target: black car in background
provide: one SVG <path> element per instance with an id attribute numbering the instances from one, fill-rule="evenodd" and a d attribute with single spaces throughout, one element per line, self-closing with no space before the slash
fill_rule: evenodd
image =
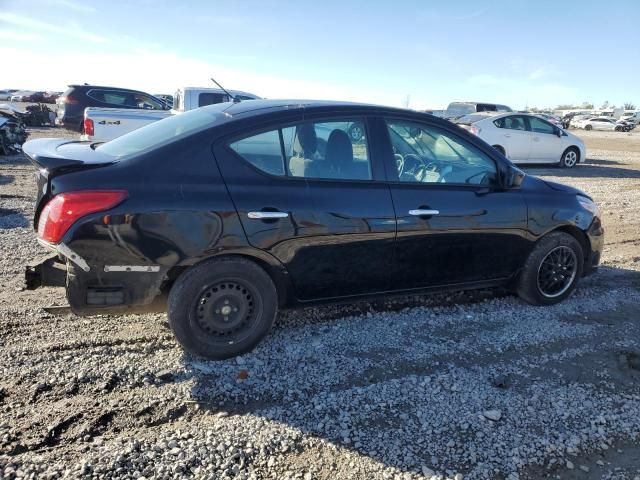
<path id="1" fill-rule="evenodd" d="M 69 85 L 69 87 L 57 100 L 56 124 L 78 132 L 82 132 L 84 111 L 88 107 L 165 110 L 170 108 L 163 101 L 145 92 L 115 87 L 87 85 Z"/>
<path id="2" fill-rule="evenodd" d="M 507 286 L 532 305 L 550 305 L 570 296 L 580 277 L 596 269 L 604 244 L 598 208 L 588 195 L 574 188 L 526 175 L 491 146 L 448 121 L 416 111 L 334 102 L 257 100 L 249 102 L 215 104 L 158 121 L 117 139 L 98 145 L 61 139 L 37 139 L 24 144 L 24 151 L 39 170 L 38 195 L 34 221 L 39 241 L 55 252 L 46 262 L 26 268 L 26 282 L 30 290 L 45 285 L 65 286 L 71 309 L 79 315 L 165 310 L 178 341 L 190 352 L 219 360 L 249 351 L 267 334 L 279 308 L 399 293 Z M 363 136 L 354 141 L 348 130 L 354 124 L 362 125 Z"/>

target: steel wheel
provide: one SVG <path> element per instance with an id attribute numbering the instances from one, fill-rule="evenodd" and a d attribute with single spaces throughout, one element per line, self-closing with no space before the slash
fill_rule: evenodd
<path id="1" fill-rule="evenodd" d="M 569 246 L 558 246 L 549 252 L 543 259 L 538 269 L 537 284 L 538 289 L 542 295 L 548 298 L 554 298 L 560 296 L 570 288 L 576 276 L 578 263 L 575 252 Z"/>
<path id="2" fill-rule="evenodd" d="M 199 327 L 208 334 L 226 343 L 234 343 L 241 340 L 249 334 L 256 319 L 260 312 L 260 306 L 256 299 L 256 293 L 248 286 L 239 281 L 222 281 L 211 286 L 204 290 L 195 302 L 194 309 L 194 316 Z"/>
<path id="3" fill-rule="evenodd" d="M 568 168 L 575 166 L 578 160 L 578 156 L 575 150 L 569 150 L 564 154 L 563 159 L 563 165 Z"/>

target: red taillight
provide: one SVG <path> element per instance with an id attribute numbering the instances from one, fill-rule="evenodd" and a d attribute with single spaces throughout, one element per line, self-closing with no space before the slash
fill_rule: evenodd
<path id="1" fill-rule="evenodd" d="M 83 123 L 84 133 L 85 134 L 89 136 L 93 136 L 94 134 L 94 123 L 92 119 L 85 118 Z"/>
<path id="2" fill-rule="evenodd" d="M 80 191 L 63 193 L 55 196 L 44 208 L 40 215 L 38 226 L 38 236 L 43 240 L 50 243 L 59 243 L 66 232 L 77 220 L 86 215 L 110 209 L 123 201 L 128 195 L 127 191 L 118 190 L 114 191 Z"/>
<path id="3" fill-rule="evenodd" d="M 78 104 L 79 103 L 78 99 L 75 98 L 71 96 L 63 96 L 58 98 L 58 103 L 74 104 Z"/>

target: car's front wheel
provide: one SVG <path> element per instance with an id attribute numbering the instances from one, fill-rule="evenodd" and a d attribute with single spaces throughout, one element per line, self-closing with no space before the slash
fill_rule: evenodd
<path id="1" fill-rule="evenodd" d="M 583 271 L 583 264 L 584 260 L 582 246 L 572 235 L 562 232 L 553 232 L 542 238 L 537 244 L 529 256 L 521 273 L 518 281 L 517 292 L 520 297 L 527 302 L 534 305 L 549 305 L 557 303 L 568 297 L 575 289 Z"/>
<path id="2" fill-rule="evenodd" d="M 589 131 L 593 129 L 592 125 L 587 125 L 583 128 L 585 128 L 585 130 Z"/>
<path id="3" fill-rule="evenodd" d="M 573 147 L 570 147 L 563 153 L 560 162 L 560 167 L 567 168 L 572 168 L 578 163 L 579 159 L 579 153 L 577 149 Z"/>
<path id="4" fill-rule="evenodd" d="M 270 276 L 258 265 L 246 259 L 231 257 L 210 260 L 193 267 L 181 275 L 171 289 L 168 301 L 168 315 L 169 323 L 179 343 L 190 353 L 212 359 L 221 360 L 242 354 L 252 350 L 269 331 L 277 314 L 277 297 L 276 288 Z"/>

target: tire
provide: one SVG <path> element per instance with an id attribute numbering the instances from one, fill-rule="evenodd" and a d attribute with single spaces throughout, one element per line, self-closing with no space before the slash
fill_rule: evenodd
<path id="1" fill-rule="evenodd" d="M 572 294 L 575 289 L 583 271 L 584 255 L 580 244 L 572 235 L 562 232 L 552 232 L 541 239 L 530 254 L 526 261 L 517 283 L 517 295 L 528 303 L 534 305 L 552 305 L 560 302 Z M 569 270 L 561 266 L 560 275 L 554 276 L 558 271 L 555 262 L 556 258 L 559 264 L 566 263 L 559 258 L 566 258 L 569 264 L 572 259 L 575 265 Z"/>
<path id="2" fill-rule="evenodd" d="M 593 129 L 592 125 L 586 125 L 585 128 L 585 130 L 589 131 Z"/>
<path id="3" fill-rule="evenodd" d="M 502 146 L 498 145 L 493 145 L 493 148 L 503 155 L 504 156 L 506 156 L 506 154 L 505 150 Z"/>
<path id="4" fill-rule="evenodd" d="M 364 128 L 363 124 L 359 123 L 353 123 L 348 129 L 348 134 L 352 142 L 357 142 L 361 140 L 364 136 Z"/>
<path id="5" fill-rule="evenodd" d="M 573 147 L 568 147 L 563 153 L 559 162 L 559 166 L 563 168 L 571 168 L 575 167 L 580 160 L 580 154 L 577 148 Z"/>
<path id="6" fill-rule="evenodd" d="M 191 268 L 182 274 L 172 287 L 168 301 L 168 316 L 169 324 L 177 339 L 184 349 L 193 354 L 215 360 L 227 359 L 250 351 L 267 335 L 276 317 L 278 304 L 276 288 L 270 276 L 260 267 L 252 261 L 241 258 L 221 258 L 207 261 Z"/>

